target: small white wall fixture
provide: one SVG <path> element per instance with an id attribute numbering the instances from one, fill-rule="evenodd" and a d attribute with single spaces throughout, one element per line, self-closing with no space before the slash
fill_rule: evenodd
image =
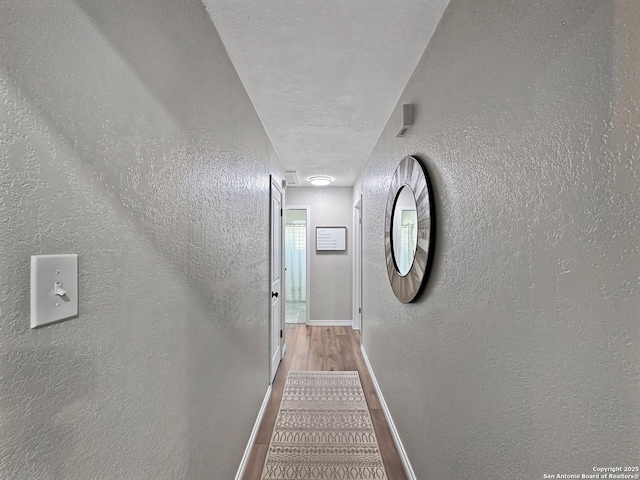
<path id="1" fill-rule="evenodd" d="M 404 104 L 402 111 L 402 125 L 396 137 L 404 137 L 408 131 L 410 127 L 414 124 L 414 104 Z"/>

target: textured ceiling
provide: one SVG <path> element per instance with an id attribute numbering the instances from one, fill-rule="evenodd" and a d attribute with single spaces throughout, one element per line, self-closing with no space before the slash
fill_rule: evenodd
<path id="1" fill-rule="evenodd" d="M 448 0 L 309 0 L 203 0 L 245 87 L 286 169 L 298 171 L 304 186 L 309 176 L 321 174 L 334 177 L 336 186 L 351 186 L 359 173 L 427 44 L 447 5 Z"/>

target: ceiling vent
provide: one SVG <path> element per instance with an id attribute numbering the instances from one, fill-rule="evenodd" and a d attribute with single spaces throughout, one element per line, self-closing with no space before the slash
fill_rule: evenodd
<path id="1" fill-rule="evenodd" d="M 301 184 L 299 174 L 295 171 L 286 171 L 285 174 L 286 185 L 289 186 L 298 186 Z"/>
<path id="2" fill-rule="evenodd" d="M 404 104 L 402 114 L 402 126 L 396 137 L 404 137 L 409 129 L 409 127 L 413 125 L 414 121 L 414 104 Z"/>

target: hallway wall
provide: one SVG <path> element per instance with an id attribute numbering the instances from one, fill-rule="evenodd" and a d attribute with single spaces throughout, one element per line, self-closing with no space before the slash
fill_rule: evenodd
<path id="1" fill-rule="evenodd" d="M 311 244 L 310 267 L 310 320 L 351 320 L 352 316 L 352 224 L 352 187 L 293 187 L 287 189 L 286 198 L 287 205 L 310 205 L 310 226 Z M 347 251 L 316 251 L 316 226 L 347 226 Z"/>
<path id="2" fill-rule="evenodd" d="M 233 478 L 268 384 L 268 304 L 269 174 L 284 175 L 280 163 L 201 1 L 154 0 L 129 1 L 61 0 L 56 2 L 11 0 L 0 2 L 0 292 L 0 477 L 10 479 L 180 479 Z M 79 255 L 79 317 L 35 330 L 29 328 L 30 254 L 75 253 Z"/>
<path id="3" fill-rule="evenodd" d="M 528 2 L 453 0 L 398 103 L 354 189 L 355 198 L 363 192 L 364 250 L 363 341 L 417 476 L 442 480 L 540 478 L 546 473 L 592 473 L 592 467 L 637 465 L 640 445 L 640 322 L 640 223 L 640 50 L 637 34 L 640 29 L 640 10 L 633 0 L 603 2 L 579 0 Z M 386 275 L 383 237 L 384 211 L 390 180 L 397 163 L 408 153 L 422 158 L 434 184 L 438 230 L 433 271 L 425 291 L 416 303 L 405 305 L 395 300 Z M 403 103 L 415 103 L 416 121 L 405 138 L 396 138 Z"/>

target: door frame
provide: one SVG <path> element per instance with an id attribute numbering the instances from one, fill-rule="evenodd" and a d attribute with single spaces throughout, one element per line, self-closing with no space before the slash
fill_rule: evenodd
<path id="1" fill-rule="evenodd" d="M 284 336 L 284 305 L 282 293 L 285 287 L 284 282 L 284 223 L 283 216 L 285 201 L 285 195 L 284 188 L 279 185 L 272 174 L 270 177 L 269 202 L 269 243 L 270 247 L 269 264 L 269 286 L 268 290 L 269 314 L 269 327 L 268 331 L 269 345 L 268 371 L 269 373 L 269 384 L 272 384 L 274 380 L 286 347 Z M 273 294 L 272 290 L 274 278 L 273 263 L 274 252 L 273 235 L 274 222 L 273 202 L 274 188 L 280 195 L 280 214 L 276 217 L 279 219 L 280 239 L 280 284 L 279 301 L 278 318 L 274 320 L 272 298 Z M 276 354 L 276 348 L 280 349 L 279 350 L 278 368 L 273 369 L 272 361 Z M 280 340 L 276 347 L 272 341 L 275 335 Z M 277 328 L 279 331 L 279 337 L 277 334 Z"/>
<path id="2" fill-rule="evenodd" d="M 352 328 L 355 330 L 360 330 L 360 337 L 362 342 L 362 263 L 362 194 L 353 208 L 353 249 L 354 253 L 353 258 L 353 299 Z"/>
<path id="3" fill-rule="evenodd" d="M 311 290 L 310 287 L 311 277 L 310 273 L 311 245 L 310 224 L 311 226 L 310 217 L 310 205 L 286 205 L 284 210 L 306 210 L 306 300 L 305 325 L 309 325 L 310 313 L 310 294 Z M 286 216 L 284 222 L 286 225 Z M 283 308 L 286 309 L 286 303 Z M 284 299 L 286 301 L 286 293 Z"/>

